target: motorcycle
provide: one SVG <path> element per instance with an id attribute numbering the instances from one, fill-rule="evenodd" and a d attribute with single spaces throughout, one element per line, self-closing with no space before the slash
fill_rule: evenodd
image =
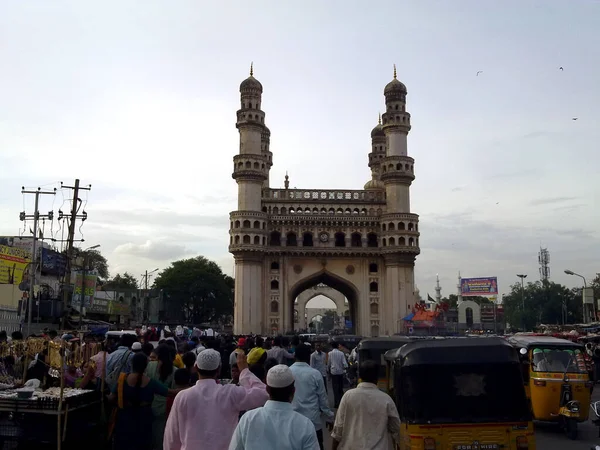
<path id="1" fill-rule="evenodd" d="M 569 362 L 566 366 L 563 375 L 563 381 L 561 385 L 560 398 L 560 407 L 558 413 L 554 416 L 558 416 L 560 424 L 569 439 L 573 440 L 577 439 L 578 431 L 578 422 L 580 421 L 581 411 L 581 402 L 573 399 L 573 386 L 568 377 L 568 369 L 571 364 L 577 365 L 577 360 L 573 357 L 571 357 Z"/>

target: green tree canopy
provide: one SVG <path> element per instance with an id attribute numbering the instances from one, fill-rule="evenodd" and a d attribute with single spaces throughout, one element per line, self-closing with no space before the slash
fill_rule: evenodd
<path id="1" fill-rule="evenodd" d="M 136 279 L 132 275 L 126 272 L 122 275 L 118 273 L 111 279 L 106 282 L 103 288 L 107 290 L 130 289 L 138 289 L 138 283 Z"/>
<path id="2" fill-rule="evenodd" d="M 167 307 L 169 316 L 173 316 L 177 312 L 183 314 L 181 318 L 189 324 L 212 323 L 222 320 L 227 320 L 232 317 L 234 304 L 233 299 L 234 279 L 223 273 L 221 269 L 216 263 L 201 256 L 172 262 L 171 266 L 159 273 L 154 283 L 154 287 L 162 290 Z"/>
<path id="3" fill-rule="evenodd" d="M 532 330 L 541 323 L 550 324 L 563 324 L 563 305 L 566 310 L 566 323 L 577 323 L 582 321 L 582 306 L 580 290 L 575 289 L 571 290 L 559 283 L 535 281 L 527 283 L 522 292 L 521 283 L 516 283 L 511 286 L 511 292 L 503 297 L 504 311 L 506 321 L 514 329 Z M 523 297 L 525 306 L 523 310 Z"/>
<path id="4" fill-rule="evenodd" d="M 322 328 L 321 332 L 326 333 L 327 333 L 332 330 L 335 326 L 335 322 L 337 317 L 336 312 L 335 310 L 327 310 L 329 311 L 325 311 L 322 317 L 321 322 Z"/>
<path id="5" fill-rule="evenodd" d="M 109 275 L 108 264 L 107 260 L 97 249 L 93 249 L 85 251 L 78 248 L 73 248 L 73 264 L 75 264 L 74 260 L 78 258 L 85 258 L 86 263 L 88 269 L 93 269 L 98 273 L 98 277 L 104 280 L 108 279 Z"/>
<path id="6" fill-rule="evenodd" d="M 595 278 L 591 281 L 590 287 L 592 287 L 594 291 L 594 298 L 597 302 L 600 298 L 600 273 L 598 273 Z"/>

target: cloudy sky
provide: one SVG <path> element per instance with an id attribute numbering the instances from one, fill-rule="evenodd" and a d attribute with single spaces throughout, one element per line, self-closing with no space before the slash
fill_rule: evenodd
<path id="1" fill-rule="evenodd" d="M 598 173 L 600 130 L 600 3 L 593 1 L 381 1 L 376 4 L 345 0 L 287 2 L 115 1 L 34 1 L 0 2 L 0 235 L 15 235 L 22 226 L 17 213 L 33 210 L 33 196 L 21 196 L 21 186 L 50 188 L 79 179 L 93 188 L 84 198 L 89 219 L 80 230 L 87 246 L 99 244 L 113 274 L 127 270 L 138 277 L 145 269 L 164 268 L 173 260 L 200 254 L 216 260 L 231 275 L 234 261 L 228 253 L 228 213 L 236 208 L 236 184 L 231 177 L 232 159 L 239 147 L 234 115 L 239 103 L 238 87 L 254 60 L 255 75 L 264 85 L 263 106 L 272 135 L 272 186 L 281 186 L 287 169 L 292 188 L 361 188 L 371 176 L 367 165 L 371 131 L 384 107 L 383 86 L 392 79 L 392 63 L 409 91 L 407 110 L 413 115 L 408 153 L 415 158 L 416 179 L 412 188 L 412 209 L 421 216 L 421 253 L 415 265 L 420 292 L 434 294 L 435 275 L 439 272 L 444 294 L 454 293 L 458 269 L 465 276 L 498 276 L 501 292 L 506 292 L 518 272 L 538 278 L 537 254 L 541 244 L 551 250 L 551 279 L 575 287 L 581 280 L 562 274 L 567 267 L 591 279 L 600 269 L 600 180 Z M 42 198 L 41 210 L 69 209 L 68 192 L 59 192 L 55 198 Z"/>

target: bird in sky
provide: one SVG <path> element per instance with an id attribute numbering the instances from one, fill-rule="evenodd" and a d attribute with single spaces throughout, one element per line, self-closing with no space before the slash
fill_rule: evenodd
<path id="1" fill-rule="evenodd" d="M 559 70 L 564 71 L 564 69 L 561 65 L 561 67 L 559 67 Z"/>
<path id="2" fill-rule="evenodd" d="M 574 121 L 579 120 L 577 119 L 579 118 L 575 117 L 571 119 Z"/>
<path id="3" fill-rule="evenodd" d="M 496 202 L 496 205 L 500 204 L 498 203 L 500 202 Z"/>
<path id="4" fill-rule="evenodd" d="M 481 73 L 483 73 L 483 71 L 477 71 L 476 76 L 477 76 Z"/>

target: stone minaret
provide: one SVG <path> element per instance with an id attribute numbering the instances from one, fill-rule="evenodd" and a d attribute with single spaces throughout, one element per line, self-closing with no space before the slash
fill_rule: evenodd
<path id="1" fill-rule="evenodd" d="M 386 150 L 385 157 L 381 159 L 381 179 L 385 185 L 386 199 L 386 211 L 381 217 L 382 243 L 385 265 L 385 295 L 391 301 L 386 303 L 386 310 L 382 316 L 385 320 L 385 328 L 389 334 L 402 331 L 403 325 L 402 318 L 409 313 L 416 302 L 415 294 L 414 271 L 415 258 L 420 253 L 419 246 L 418 215 L 411 213 L 410 204 L 410 186 L 414 179 L 414 159 L 407 155 L 407 136 L 411 128 L 410 115 L 406 110 L 407 87 L 397 79 L 396 69 L 394 65 L 394 76 L 392 81 L 386 85 L 384 91 L 386 110 L 382 117 L 382 126 L 386 139 Z"/>
<path id="2" fill-rule="evenodd" d="M 371 151 L 368 156 L 369 158 L 369 166 L 371 170 L 372 179 L 365 184 L 364 189 L 367 190 L 385 190 L 385 186 L 381 180 L 381 161 L 386 155 L 386 137 L 381 122 L 381 114 L 379 117 L 378 125 L 374 127 L 371 133 Z"/>
<path id="3" fill-rule="evenodd" d="M 266 245 L 267 235 L 266 229 L 267 215 L 262 209 L 262 188 L 268 186 L 269 172 L 272 162 L 272 155 L 269 149 L 270 132 L 264 123 L 265 114 L 261 109 L 261 104 L 263 88 L 260 82 L 254 78 L 251 65 L 250 76 L 240 84 L 241 108 L 237 112 L 237 126 L 240 136 L 240 145 L 239 154 L 234 157 L 234 171 L 232 175 L 238 185 L 238 209 L 230 214 L 230 251 L 235 257 L 235 305 L 234 330 L 235 334 L 248 333 L 261 333 L 263 328 L 263 308 L 265 291 L 263 272 L 263 253 Z"/>
<path id="4" fill-rule="evenodd" d="M 436 274 L 436 285 L 435 290 L 436 294 L 435 295 L 436 303 L 440 304 L 442 297 L 441 292 L 441 288 L 439 280 L 439 274 Z"/>

